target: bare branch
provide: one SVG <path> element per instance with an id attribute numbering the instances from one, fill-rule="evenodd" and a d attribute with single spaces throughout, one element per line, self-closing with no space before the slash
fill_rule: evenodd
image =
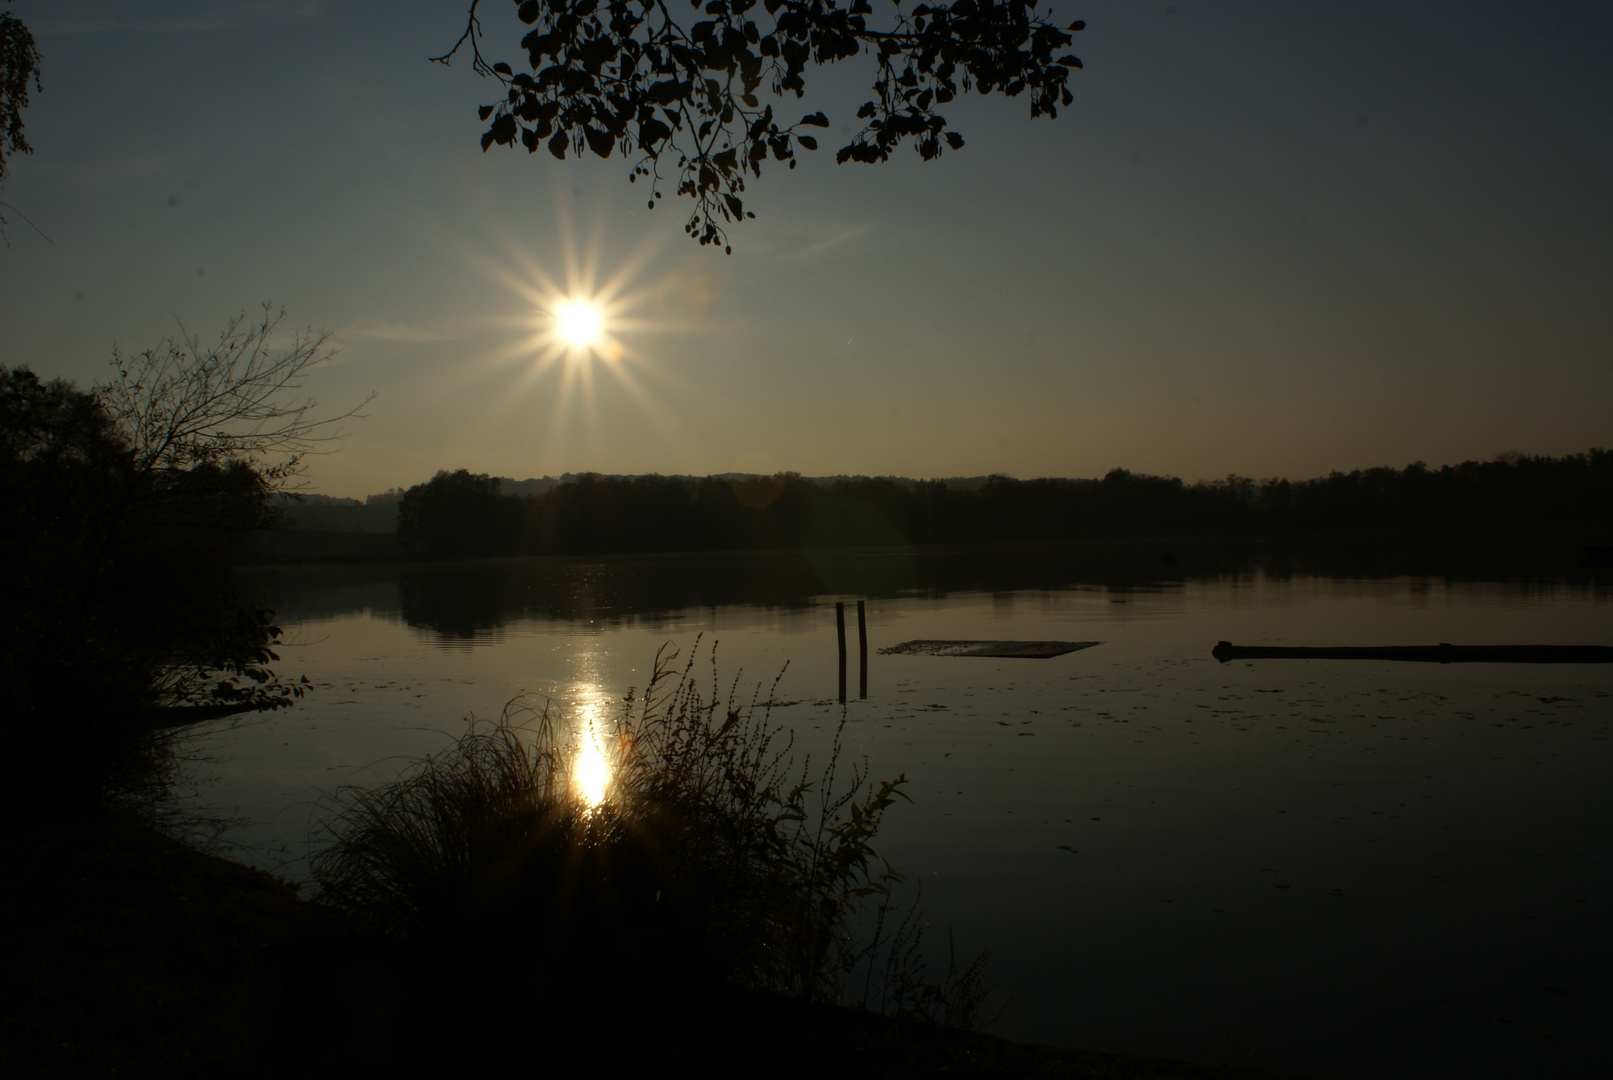
<path id="1" fill-rule="evenodd" d="M 262 318 L 249 323 L 244 315 L 232 318 L 213 343 L 185 331 L 133 356 L 115 350 L 111 362 L 117 375 L 96 393 L 127 439 L 137 472 L 186 471 L 202 466 L 220 468 L 233 464 L 251 466 L 283 488 L 308 454 L 329 451 L 343 436 L 341 424 L 362 414 L 373 394 L 355 407 L 331 416 L 314 417 L 315 400 L 302 394 L 307 374 L 336 355 L 328 333 L 302 329 L 285 345 L 275 344 L 284 313 L 265 306 Z"/>

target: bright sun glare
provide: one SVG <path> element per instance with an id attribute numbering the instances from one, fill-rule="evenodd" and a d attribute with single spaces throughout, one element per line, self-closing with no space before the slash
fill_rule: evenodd
<path id="1" fill-rule="evenodd" d="M 588 729 L 579 739 L 578 755 L 574 765 L 573 776 L 577 791 L 585 805 L 590 808 L 598 806 L 604 799 L 610 780 L 610 768 L 591 723 Z"/>
<path id="2" fill-rule="evenodd" d="M 603 316 L 599 307 L 590 301 L 566 300 L 556 305 L 554 315 L 556 324 L 555 331 L 560 340 L 574 348 L 587 348 L 595 346 L 601 341 L 603 326 Z"/>
<path id="3" fill-rule="evenodd" d="M 651 421 L 668 430 L 670 426 L 644 381 L 667 379 L 666 371 L 657 369 L 649 355 L 636 345 L 644 336 L 683 329 L 686 321 L 681 308 L 666 317 L 646 318 L 650 306 L 667 307 L 667 281 L 682 282 L 682 277 L 633 285 L 657 250 L 642 244 L 609 275 L 598 274 L 599 251 L 578 249 L 564 220 L 562 229 L 564 276 L 551 278 L 532 258 L 519 251 L 511 251 L 512 266 L 488 265 L 484 270 L 525 302 L 507 324 L 524 332 L 489 359 L 497 366 L 510 365 L 523 373 L 513 393 L 499 395 L 496 411 L 513 416 L 531 402 L 527 392 L 548 375 L 558 375 L 552 391 L 553 419 L 547 427 L 550 445 L 544 453 L 580 454 L 574 423 L 587 426 L 582 437 L 591 442 L 600 438 L 594 388 L 603 375 L 613 395 L 624 394 Z"/>

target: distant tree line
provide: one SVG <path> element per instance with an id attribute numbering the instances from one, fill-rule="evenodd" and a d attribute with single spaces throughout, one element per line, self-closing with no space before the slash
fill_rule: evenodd
<path id="1" fill-rule="evenodd" d="M 373 533 L 394 533 L 397 527 L 398 505 L 403 493 L 401 489 L 393 489 L 382 493 L 369 495 L 363 500 L 299 493 L 287 493 L 279 496 L 271 503 L 280 515 L 279 525 L 285 529 L 309 531 Z"/>
<path id="2" fill-rule="evenodd" d="M 504 495 L 499 479 L 462 470 L 441 473 L 407 490 L 398 504 L 398 535 L 404 550 L 419 555 L 458 557 L 553 554 L 585 554 L 1071 541 L 1127 537 L 1289 535 L 1345 532 L 1515 529 L 1590 530 L 1613 527 L 1613 453 L 1597 449 L 1559 458 L 1518 455 L 1433 469 L 1420 462 L 1399 470 L 1378 467 L 1303 481 L 1233 477 L 1188 485 L 1180 479 L 1113 470 L 1100 479 L 1015 480 L 996 476 L 977 486 L 885 478 L 811 480 L 792 473 L 743 478 L 586 475 L 526 497 Z"/>

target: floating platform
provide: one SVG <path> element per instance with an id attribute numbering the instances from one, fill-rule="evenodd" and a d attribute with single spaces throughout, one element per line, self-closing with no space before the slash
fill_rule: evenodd
<path id="1" fill-rule="evenodd" d="M 910 641 L 878 650 L 882 654 L 1046 659 L 1102 644 L 1098 642 L 988 640 L 926 640 Z"/>
<path id="2" fill-rule="evenodd" d="M 1613 646 L 1514 645 L 1508 646 L 1474 646 L 1443 643 L 1432 646 L 1345 647 L 1292 647 L 1240 646 L 1221 640 L 1210 654 L 1222 663 L 1234 660 L 1273 659 L 1380 660 L 1449 663 L 1613 663 Z"/>

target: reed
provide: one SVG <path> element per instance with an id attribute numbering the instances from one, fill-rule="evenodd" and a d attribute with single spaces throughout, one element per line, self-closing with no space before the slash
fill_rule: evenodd
<path id="1" fill-rule="evenodd" d="M 806 1000 L 844 1001 L 953 1026 L 979 1026 L 984 956 L 933 981 L 924 977 L 922 913 L 897 899 L 902 876 L 874 848 L 882 817 L 904 795 L 905 777 L 871 782 L 866 763 L 847 762 L 838 730 L 826 762 L 795 758 L 793 733 L 773 717 L 779 677 L 743 696 L 736 677 L 723 694 L 713 649 L 708 670 L 697 667 L 698 644 L 685 664 L 663 646 L 643 693 L 629 692 L 616 715 L 592 730 L 565 723 L 551 706 L 517 699 L 492 723 L 471 719 L 459 741 L 377 789 L 345 789 L 334 797 L 327 844 L 312 865 L 321 896 L 372 929 L 429 952 L 463 957 L 531 926 L 538 930 L 547 971 L 585 972 L 616 985 L 711 980 Z"/>

